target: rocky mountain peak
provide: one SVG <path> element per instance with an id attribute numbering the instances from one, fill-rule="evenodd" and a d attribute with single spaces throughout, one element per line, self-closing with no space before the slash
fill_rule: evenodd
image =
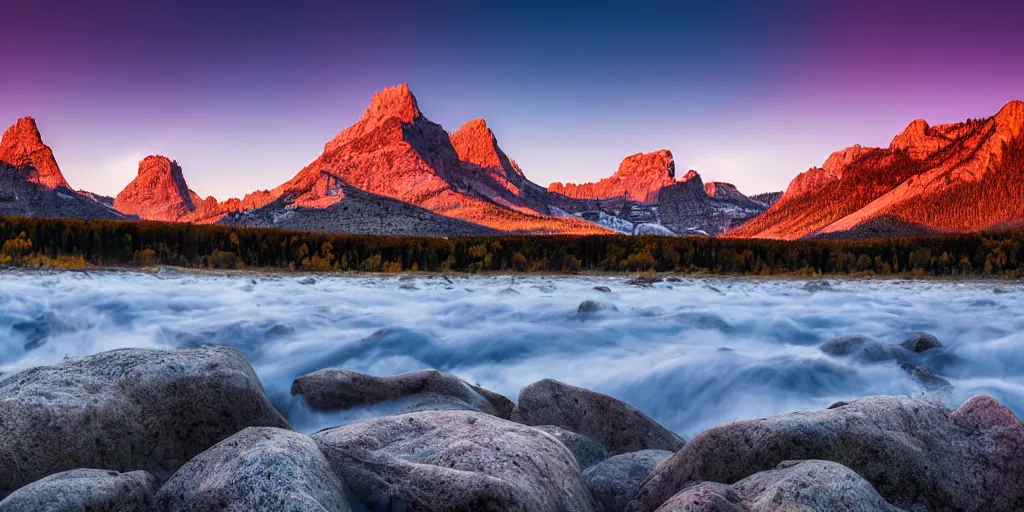
<path id="1" fill-rule="evenodd" d="M 705 191 L 709 196 L 714 197 L 725 198 L 729 197 L 734 193 L 738 193 L 738 190 L 736 186 L 730 183 L 712 181 L 714 182 L 709 182 L 704 185 Z"/>
<path id="2" fill-rule="evenodd" d="M 511 165 L 508 158 L 499 147 L 495 136 L 483 119 L 476 119 L 468 122 L 450 135 L 451 141 L 461 161 L 487 168 L 502 168 Z"/>
<path id="3" fill-rule="evenodd" d="M 614 176 L 620 179 L 642 179 L 657 182 L 663 182 L 667 185 L 671 184 L 675 177 L 675 164 L 671 151 L 664 149 L 649 153 L 638 153 L 627 157 L 623 160 Z"/>
<path id="4" fill-rule="evenodd" d="M 123 213 L 130 215 L 136 215 L 143 220 L 176 221 L 196 210 L 194 195 L 189 189 L 185 181 L 182 170 L 176 161 L 160 155 L 150 155 L 140 161 L 136 178 L 119 193 L 114 200 L 114 208 Z"/>
<path id="5" fill-rule="evenodd" d="M 137 176 L 148 175 L 154 175 L 167 176 L 176 181 L 184 182 L 182 170 L 178 164 L 167 157 L 160 155 L 150 155 L 140 161 Z"/>
<path id="6" fill-rule="evenodd" d="M 422 116 L 417 102 L 408 85 L 403 83 L 397 86 L 386 88 L 374 95 L 369 106 L 364 114 L 363 118 L 380 120 L 395 117 L 408 124 Z"/>
<path id="7" fill-rule="evenodd" d="M 49 147 L 44 144 L 34 118 L 25 117 L 20 119 L 13 125 L 5 131 L 0 141 L 0 162 L 4 162 L 17 167 L 31 166 L 34 170 L 29 176 L 28 180 L 51 189 L 59 187 L 69 187 L 58 166 Z"/>
<path id="8" fill-rule="evenodd" d="M 858 144 L 831 154 L 822 166 L 822 168 L 830 178 L 841 178 L 845 167 L 849 165 L 855 160 L 870 150 L 870 148 L 865 148 Z"/>
<path id="9" fill-rule="evenodd" d="M 1024 130 L 1024 101 L 1015 100 L 1008 103 L 996 114 L 995 119 L 997 126 L 997 130 L 1006 136 L 1006 140 L 1020 136 Z"/>
<path id="10" fill-rule="evenodd" d="M 623 197 L 630 200 L 646 203 L 651 203 L 655 201 L 660 190 L 676 183 L 675 176 L 675 163 L 671 151 L 663 149 L 649 153 L 638 153 L 627 157 L 622 160 L 616 173 L 612 176 L 595 183 L 576 184 L 572 183 L 563 184 L 559 182 L 552 183 L 548 188 L 549 192 L 560 194 L 568 197 L 580 199 L 596 199 L 616 197 Z"/>
<path id="11" fill-rule="evenodd" d="M 4 147 L 16 144 L 20 144 L 28 151 L 44 148 L 44 145 L 34 117 L 24 117 L 17 120 L 2 136 L 2 143 Z"/>
<path id="12" fill-rule="evenodd" d="M 909 124 L 904 131 L 894 137 L 890 145 L 890 150 L 906 150 L 912 158 L 922 159 L 939 150 L 944 145 L 944 140 L 940 137 L 934 137 L 932 134 L 932 129 L 924 119 L 916 119 Z"/>

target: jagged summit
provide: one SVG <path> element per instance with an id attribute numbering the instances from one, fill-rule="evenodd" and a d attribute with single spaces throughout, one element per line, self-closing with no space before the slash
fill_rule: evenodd
<path id="1" fill-rule="evenodd" d="M 391 117 L 396 117 L 404 123 L 410 123 L 422 116 L 416 99 L 407 84 L 403 83 L 397 86 L 386 88 L 374 94 L 369 106 L 364 114 L 363 118 L 384 119 Z"/>
<path id="2" fill-rule="evenodd" d="M 198 195 L 189 190 L 181 168 L 176 161 L 160 155 L 150 155 L 140 161 L 136 178 L 119 193 L 114 200 L 114 208 L 127 215 L 135 215 L 144 220 L 175 221 L 182 219 L 195 211 L 197 207 L 196 202 Z"/>
<path id="3" fill-rule="evenodd" d="M 1006 138 L 1014 138 L 1020 136 L 1024 130 L 1024 101 L 1017 100 L 1013 100 L 1004 105 L 995 117 L 998 128 Z"/>
<path id="4" fill-rule="evenodd" d="M 5 131 L 0 142 L 0 161 L 19 168 L 29 166 L 28 181 L 53 189 L 60 187 L 70 187 L 61 172 L 50 148 L 43 143 L 41 135 L 34 119 L 30 117 L 23 117 Z"/>
<path id="5" fill-rule="evenodd" d="M 547 188 L 550 192 L 578 199 L 598 199 L 624 196 L 628 200 L 649 203 L 654 202 L 660 189 L 675 184 L 675 163 L 671 151 L 664 149 L 649 153 L 639 153 L 629 156 L 622 160 L 616 172 L 610 177 L 597 182 L 580 184 L 554 182 Z"/>
<path id="6" fill-rule="evenodd" d="M 484 119 L 477 118 L 468 122 L 451 134 L 450 139 L 461 161 L 485 168 L 500 169 L 518 173 L 518 170 L 504 152 L 500 148 L 496 137 Z"/>

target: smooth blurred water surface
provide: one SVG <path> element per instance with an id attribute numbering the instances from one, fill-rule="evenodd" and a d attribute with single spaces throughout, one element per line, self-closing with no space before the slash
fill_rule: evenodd
<path id="1" fill-rule="evenodd" d="M 925 356 L 926 365 L 951 381 L 955 388 L 941 395 L 952 407 L 976 393 L 991 393 L 1024 417 L 1024 286 L 989 282 L 879 281 L 818 281 L 711 278 L 658 283 L 651 288 L 632 286 L 623 278 L 585 277 L 317 277 L 315 284 L 300 284 L 306 276 L 232 276 L 89 272 L 46 273 L 17 271 L 0 273 L 0 372 L 8 374 L 33 366 L 59 363 L 64 358 L 124 347 L 173 348 L 213 344 L 233 346 L 248 356 L 272 399 L 298 430 L 308 430 L 360 418 L 360 410 L 332 416 L 312 414 L 289 395 L 294 377 L 332 366 L 384 376 L 428 367 L 446 371 L 515 399 L 521 387 L 545 377 L 607 393 L 629 403 L 687 437 L 723 422 L 826 407 L 836 401 L 877 394 L 917 394 L 924 390 L 893 362 L 870 365 L 826 357 L 817 347 L 835 335 L 861 333 L 895 344 L 921 329 L 937 336 L 947 347 Z M 578 304 L 587 299 L 613 304 L 618 310 L 580 316 Z M 595 290 L 594 286 L 609 286 L 611 294 Z"/>

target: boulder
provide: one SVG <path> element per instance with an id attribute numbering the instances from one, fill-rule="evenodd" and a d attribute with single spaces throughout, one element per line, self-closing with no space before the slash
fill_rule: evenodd
<path id="1" fill-rule="evenodd" d="M 626 281 L 628 284 L 645 288 L 651 287 L 655 284 L 663 281 L 664 277 L 660 275 L 650 275 L 640 274 Z"/>
<path id="2" fill-rule="evenodd" d="M 833 462 L 810 460 L 806 461 L 786 461 L 773 470 L 756 473 L 730 486 L 714 483 L 704 483 L 681 491 L 656 510 L 659 512 L 773 512 L 779 510 L 794 510 L 849 512 L 896 512 L 900 510 L 885 501 L 870 484 L 849 468 Z"/>
<path id="3" fill-rule="evenodd" d="M 190 458 L 248 426 L 272 426 L 288 428 L 287 421 L 273 408 L 252 368 L 238 350 L 220 347 L 205 347 L 178 351 L 123 349 L 67 360 L 58 365 L 30 369 L 0 380 L 0 469 L 0 496 L 49 474 L 77 468 L 100 468 L 121 471 L 147 470 L 162 482 Z"/>
<path id="4" fill-rule="evenodd" d="M 901 346 L 911 352 L 919 353 L 936 348 L 940 348 L 944 346 L 935 336 L 925 332 L 918 332 L 913 335 L 902 343 Z"/>
<path id="5" fill-rule="evenodd" d="M 534 428 L 545 432 L 554 437 L 568 449 L 574 456 L 582 470 L 589 468 L 608 458 L 608 452 L 602 445 L 592 438 L 552 425 L 541 425 Z"/>
<path id="6" fill-rule="evenodd" d="M 850 468 L 872 485 L 891 504 L 905 508 L 922 505 L 931 510 L 1021 510 L 1024 506 L 1024 424 L 992 397 L 976 396 L 954 411 L 949 411 L 938 400 L 904 397 L 874 397 L 861 399 L 828 410 L 792 414 L 756 420 L 734 422 L 705 431 L 653 471 L 626 509 L 633 512 L 653 511 L 682 489 L 699 482 L 734 483 L 756 473 L 772 469 L 783 461 L 813 459 L 836 462 Z"/>
<path id="7" fill-rule="evenodd" d="M 468 411 L 431 411 L 386 417 L 317 432 L 312 437 L 350 491 L 353 507 L 372 510 L 493 511 L 565 512 L 594 510 L 593 500 L 581 480 L 579 467 L 573 456 L 562 444 L 544 432 L 485 414 Z"/>
<path id="8" fill-rule="evenodd" d="M 850 357 L 868 362 L 879 362 L 893 360 L 907 360 L 911 358 L 911 352 L 901 346 L 884 344 L 872 338 L 862 335 L 846 335 L 836 337 L 823 344 L 820 348 L 826 354 L 838 357 Z"/>
<path id="9" fill-rule="evenodd" d="M 289 430 L 267 427 L 250 427 L 224 440 L 194 458 L 179 469 L 158 492 L 155 499 L 154 511 L 204 510 L 248 512 L 266 512 L 286 510 L 292 512 L 347 512 L 351 510 L 346 499 L 343 486 L 312 439 Z"/>
<path id="10" fill-rule="evenodd" d="M 324 369 L 298 378 L 293 383 L 291 390 L 292 395 L 301 395 L 308 405 L 315 410 L 338 410 L 392 400 L 404 401 L 401 412 L 417 412 L 429 410 L 472 410 L 508 419 L 514 405 L 509 399 L 499 394 L 468 383 L 454 376 L 433 370 L 412 372 L 386 377 L 379 377 L 338 369 Z"/>
<path id="11" fill-rule="evenodd" d="M 572 386 L 550 379 L 546 379 L 532 384 L 521 390 L 518 403 L 511 416 L 512 420 L 528 425 L 554 425 L 594 439 L 601 443 L 612 455 L 649 449 L 677 451 L 685 444 L 684 440 L 628 404 L 603 394 Z"/>
<path id="12" fill-rule="evenodd" d="M 899 366 L 916 381 L 924 387 L 928 391 L 935 391 L 953 386 L 949 381 L 944 378 L 937 375 L 927 368 L 907 362 L 900 362 Z"/>
<path id="13" fill-rule="evenodd" d="M 0 502 L 0 512 L 60 512 L 71 511 L 114 512 L 140 510 L 147 510 L 151 503 L 156 485 L 156 479 L 146 471 L 137 471 L 122 473 L 116 471 L 95 469 L 77 469 L 51 475 L 22 487 L 9 495 Z"/>
<path id="14" fill-rule="evenodd" d="M 595 285 L 594 290 L 604 293 L 611 293 L 611 289 L 609 287 L 605 286 L 596 286 Z"/>
<path id="15" fill-rule="evenodd" d="M 703 482 L 687 488 L 675 495 L 658 508 L 656 512 L 750 512 L 741 506 L 742 498 L 737 491 L 728 485 L 712 482 Z"/>
<path id="16" fill-rule="evenodd" d="M 586 300 L 579 305 L 577 313 L 581 315 L 586 315 L 606 311 L 619 311 L 615 305 L 591 300 Z"/>
<path id="17" fill-rule="evenodd" d="M 586 471 L 583 476 L 585 483 L 600 507 L 607 512 L 617 512 L 623 510 L 642 482 L 658 464 L 672 456 L 672 452 L 661 450 L 642 450 L 642 451 L 620 454 L 607 459 Z"/>

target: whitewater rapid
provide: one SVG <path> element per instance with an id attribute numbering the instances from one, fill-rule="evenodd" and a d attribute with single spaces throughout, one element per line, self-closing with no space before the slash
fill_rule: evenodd
<path id="1" fill-rule="evenodd" d="M 486 276 L 482 277 L 317 277 L 311 285 L 304 275 L 226 276 L 167 273 L 4 271 L 0 279 L 0 378 L 30 367 L 58 363 L 64 358 L 128 347 L 168 349 L 212 344 L 236 347 L 250 360 L 272 400 L 298 430 L 308 431 L 360 419 L 360 410 L 330 415 L 312 413 L 289 394 L 293 378 L 329 366 L 384 376 L 428 367 L 443 370 L 515 399 L 520 388 L 539 379 L 552 378 L 612 395 L 631 404 L 687 438 L 721 422 L 823 408 L 835 402 L 870 395 L 922 394 L 924 390 L 893 362 L 869 365 L 827 357 L 817 347 L 835 335 L 864 334 L 897 344 L 917 330 L 931 332 L 946 345 L 926 358 L 927 365 L 954 385 L 937 395 L 953 407 L 978 392 L 992 394 L 1024 418 L 1024 285 L 990 282 L 787 280 L 704 278 L 659 283 L 645 289 L 617 277 Z M 585 299 L 606 303 L 618 309 L 580 316 L 576 310 Z"/>

